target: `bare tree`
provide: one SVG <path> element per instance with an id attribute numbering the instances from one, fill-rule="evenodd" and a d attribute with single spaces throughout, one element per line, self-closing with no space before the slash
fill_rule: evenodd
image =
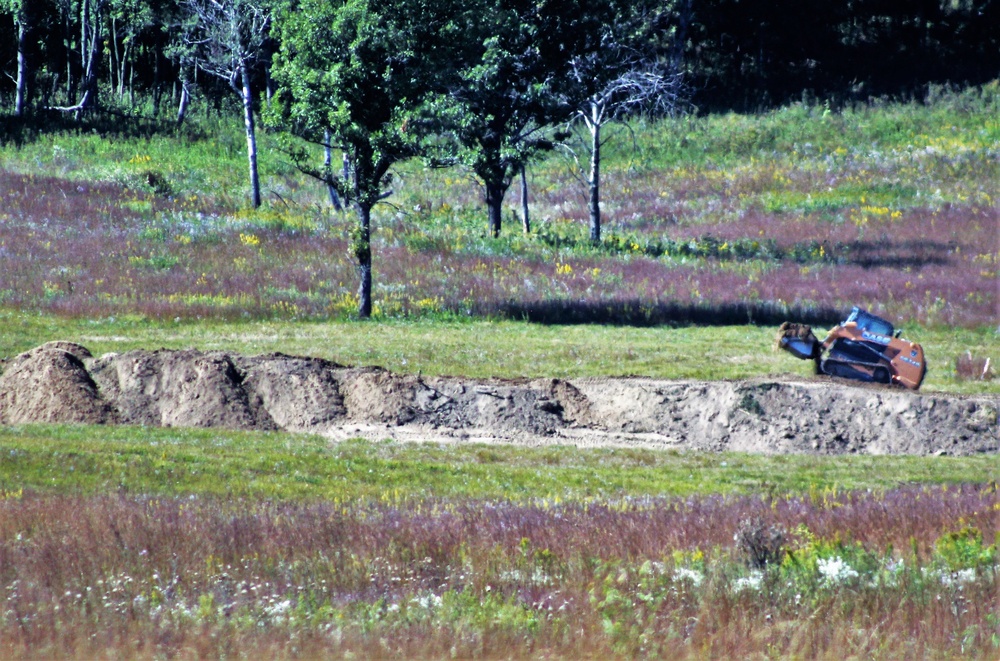
<path id="1" fill-rule="evenodd" d="M 20 117 L 24 115 L 27 103 L 28 87 L 28 81 L 30 73 L 29 62 L 27 51 L 29 33 L 31 29 L 31 18 L 29 11 L 28 0 L 0 0 L 0 11 L 11 14 L 17 31 L 17 70 L 15 82 L 16 88 L 14 115 Z"/>
<path id="2" fill-rule="evenodd" d="M 198 66 L 204 71 L 225 80 L 242 101 L 251 189 L 251 201 L 254 208 L 261 206 L 261 198 L 253 108 L 252 72 L 265 58 L 265 44 L 270 28 L 270 16 L 262 0 L 185 0 L 184 6 L 189 13 L 189 20 L 184 31 L 184 40 L 193 48 Z M 179 111 L 179 121 L 184 115 Z"/>
<path id="3" fill-rule="evenodd" d="M 589 131 L 589 143 L 586 149 L 589 153 L 589 166 L 584 176 L 588 191 L 588 203 L 590 234 L 590 241 L 597 245 L 601 239 L 600 180 L 601 154 L 606 138 L 602 131 L 606 125 L 641 112 L 651 112 L 655 114 L 672 114 L 678 106 L 683 86 L 683 78 L 681 72 L 659 61 L 639 61 L 618 76 L 608 80 L 588 96 L 575 113 L 573 121 L 582 123 Z M 574 76 L 582 79 L 590 67 L 576 61 L 573 68 Z"/>
<path id="4" fill-rule="evenodd" d="M 615 17 L 599 27 L 600 47 L 573 58 L 570 64 L 568 101 L 575 109 L 568 128 L 583 124 L 590 136 L 582 141 L 589 165 L 584 167 L 578 154 L 565 142 L 561 146 L 572 153 L 577 162 L 577 171 L 587 185 L 591 243 L 598 244 L 601 239 L 600 178 L 602 149 L 607 139 L 603 130 L 609 124 L 643 113 L 662 115 L 672 114 L 679 108 L 683 95 L 682 45 L 690 20 L 692 0 L 610 0 Z"/>

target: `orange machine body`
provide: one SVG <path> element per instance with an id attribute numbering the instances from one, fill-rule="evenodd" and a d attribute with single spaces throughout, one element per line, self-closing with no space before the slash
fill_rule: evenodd
<path id="1" fill-rule="evenodd" d="M 822 344 L 822 357 L 820 361 L 820 370 L 829 375 L 888 384 L 896 384 L 914 390 L 919 388 L 926 374 L 926 364 L 923 350 L 921 346 L 900 337 L 889 322 L 855 307 L 847 320 L 830 331 Z"/>

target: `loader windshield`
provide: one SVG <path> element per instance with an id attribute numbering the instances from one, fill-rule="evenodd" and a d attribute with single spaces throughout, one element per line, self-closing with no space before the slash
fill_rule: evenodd
<path id="1" fill-rule="evenodd" d="M 845 323 L 852 321 L 856 323 L 859 328 L 877 334 L 892 337 L 894 333 L 894 328 L 892 324 L 887 321 L 869 313 L 855 306 L 850 315 Z"/>

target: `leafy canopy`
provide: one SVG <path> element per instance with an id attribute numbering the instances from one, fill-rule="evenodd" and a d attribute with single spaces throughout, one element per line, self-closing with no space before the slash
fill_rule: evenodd
<path id="1" fill-rule="evenodd" d="M 444 64 L 463 29 L 461 8 L 449 11 L 451 3 L 431 0 L 347 0 L 339 3 L 326 0 L 302 0 L 285 4 L 280 23 L 281 52 L 275 58 L 274 77 L 284 86 L 287 117 L 301 136 L 317 141 L 326 131 L 349 156 L 356 171 L 354 191 L 344 191 L 369 208 L 380 198 L 385 175 L 394 163 L 420 153 L 422 141 L 427 132 L 419 110 L 426 96 L 439 86 Z"/>

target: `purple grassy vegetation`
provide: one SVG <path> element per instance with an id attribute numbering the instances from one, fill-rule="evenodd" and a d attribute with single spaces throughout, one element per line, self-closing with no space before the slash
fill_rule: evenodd
<path id="1" fill-rule="evenodd" d="M 1000 503 L 995 485 L 949 487 L 907 486 L 881 493 L 817 493 L 808 496 L 648 498 L 609 503 L 573 504 L 428 500 L 396 504 L 303 504 L 114 496 L 85 497 L 21 495 L 0 500 L 0 652 L 4 657 L 157 656 L 260 653 L 302 656 L 355 653 L 400 656 L 622 655 L 692 657 L 764 654 L 830 656 L 841 652 L 889 658 L 904 653 L 987 658 L 996 652 L 998 588 L 995 547 L 984 546 L 997 537 Z M 759 521 L 784 532 L 782 564 L 754 571 L 734 537 L 749 521 Z M 951 547 L 979 552 L 966 566 L 948 565 Z"/>
<path id="2" fill-rule="evenodd" d="M 610 203 L 604 248 L 586 246 L 582 219 L 542 217 L 536 237 L 522 239 L 511 226 L 505 239 L 493 242 L 442 203 L 376 221 L 375 300 L 381 314 L 402 315 L 444 312 L 582 321 L 632 322 L 773 323 L 793 312 L 804 320 L 833 323 L 854 304 L 903 322 L 972 326 L 996 323 L 1000 215 L 995 206 L 912 206 L 897 212 L 883 206 L 788 213 L 738 205 L 740 187 L 756 187 L 764 174 L 743 173 L 732 183 L 704 181 L 704 173 L 679 175 L 667 197 L 649 192 L 665 184 L 661 178 L 635 184 L 621 209 Z M 85 317 L 137 314 L 158 318 L 326 318 L 350 315 L 355 307 L 356 276 L 348 245 L 353 218 L 316 209 L 253 215 L 224 208 L 202 198 L 161 198 L 109 185 L 93 185 L 0 172 L 0 257 L 0 305 Z M 537 204 L 552 211 L 569 207 L 566 190 L 545 192 Z M 471 185 L 452 186 L 456 201 Z"/>

